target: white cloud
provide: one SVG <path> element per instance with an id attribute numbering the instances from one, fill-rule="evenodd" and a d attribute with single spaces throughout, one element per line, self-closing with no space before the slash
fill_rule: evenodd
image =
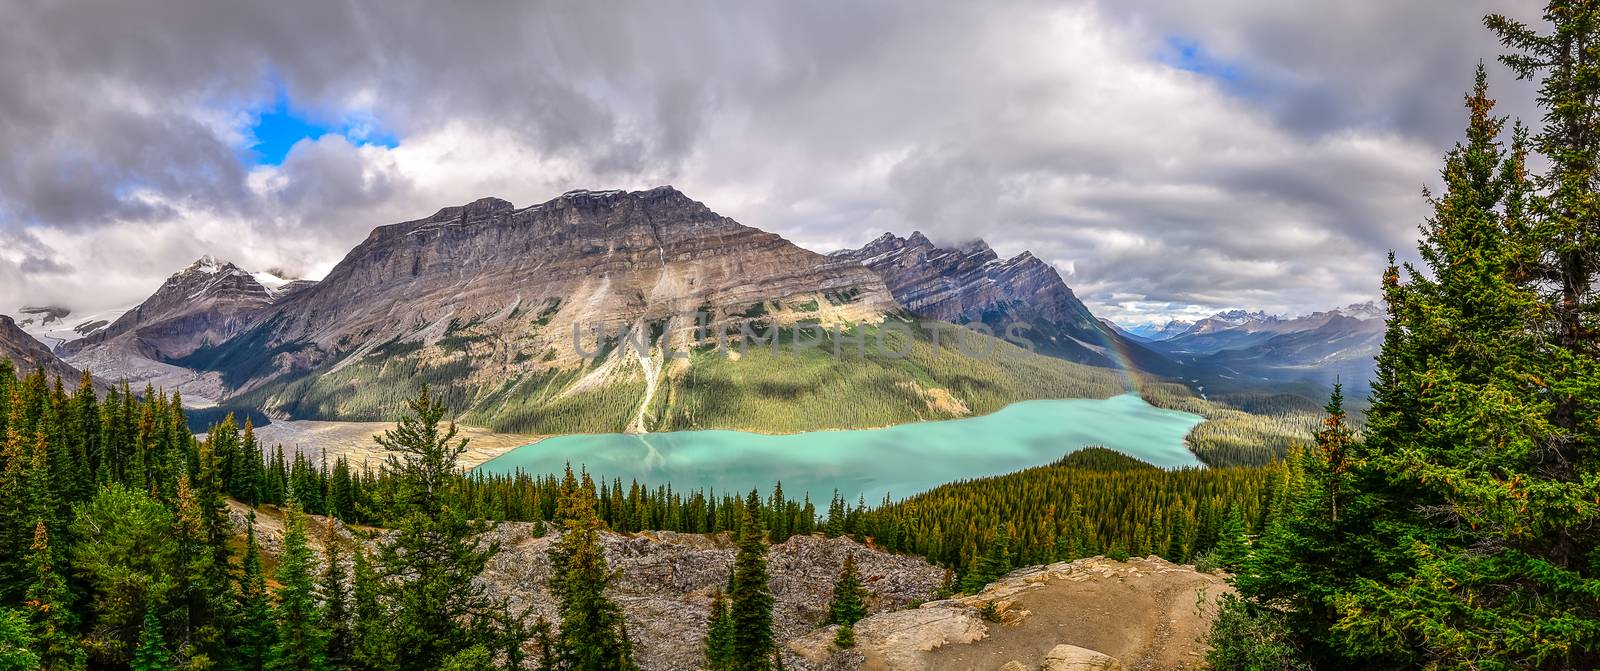
<path id="1" fill-rule="evenodd" d="M 315 275 L 324 272 L 373 228 L 493 194 L 525 205 L 576 188 L 642 188 L 670 182 L 722 213 L 820 250 L 860 244 L 887 229 L 952 242 L 982 236 L 1004 255 L 1029 250 L 1054 264 L 1101 316 L 1145 322 L 1239 306 L 1298 313 L 1373 296 L 1385 250 L 1408 251 L 1423 213 L 1420 188 L 1430 181 L 1453 128 L 1474 57 L 1492 57 L 1473 24 L 1477 9 L 1439 0 L 1420 13 L 1412 8 L 1257 12 L 1241 4 L 1199 14 L 1185 3 L 1075 4 L 1005 2 L 987 6 L 746 4 L 709 13 L 647 6 L 537 6 L 431 14 L 378 5 L 307 5 L 319 23 L 301 30 L 267 30 L 295 8 L 198 19 L 182 3 L 107 10 L 65 3 L 8 17 L 23 28 L 11 46 L 31 51 L 33 72 L 0 64 L 0 90 L 29 90 L 29 98 L 0 96 L 11 154 L 0 165 L 0 240 L 26 234 L 65 274 L 22 273 L 23 253 L 0 251 L 0 309 L 28 302 L 64 302 L 85 311 L 138 301 L 168 275 L 203 253 Z M 280 166 L 238 166 L 251 108 L 274 94 L 275 80 L 301 103 L 361 133 L 395 132 L 399 146 L 359 145 L 337 134 L 297 144 Z M 1391 45 L 1430 65 L 1359 71 L 1348 64 L 1393 61 L 1359 33 L 1381 23 L 1439 18 L 1453 33 L 1419 32 Z M 1237 65 L 1246 82 L 1225 81 L 1162 63 L 1174 34 L 1196 40 L 1215 57 Z M 193 36 L 166 48 L 127 40 L 141 32 Z"/>

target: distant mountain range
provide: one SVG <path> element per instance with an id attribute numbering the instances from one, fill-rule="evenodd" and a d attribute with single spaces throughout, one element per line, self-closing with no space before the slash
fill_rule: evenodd
<path id="1" fill-rule="evenodd" d="M 1183 366 L 1190 384 L 1202 389 L 1239 391 L 1284 384 L 1300 386 L 1307 395 L 1324 394 L 1334 381 L 1342 381 L 1354 396 L 1366 392 L 1385 329 L 1384 312 L 1375 303 L 1367 302 L 1298 317 L 1286 317 L 1242 310 L 1225 311 L 1191 323 L 1173 321 L 1146 334 L 1146 344 Z"/>

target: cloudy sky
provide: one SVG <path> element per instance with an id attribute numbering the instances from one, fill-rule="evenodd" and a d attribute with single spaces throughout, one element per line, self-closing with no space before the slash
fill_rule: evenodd
<path id="1" fill-rule="evenodd" d="M 1527 3 L 1443 0 L 1295 3 L 1237 0 L 1133 0 L 1066 2 L 419 3 L 311 0 L 235 2 L 6 0 L 0 8 L 0 308 L 56 302 L 81 313 L 138 302 L 170 274 L 204 253 L 312 278 L 323 274 L 372 228 L 492 194 L 524 206 L 576 188 L 641 188 L 670 183 L 722 213 L 820 251 L 858 245 L 885 231 L 922 231 L 938 242 L 983 237 L 1004 255 L 1029 250 L 1050 261 L 1096 312 L 1129 324 L 1241 306 L 1296 314 L 1374 297 L 1385 250 L 1409 251 L 1425 210 L 1420 194 L 1464 124 L 1460 101 L 1478 59 L 1490 61 L 1492 90 L 1505 111 L 1533 119 L 1532 90 L 1492 61 L 1501 50 L 1479 22 L 1490 10 L 1534 20 Z"/>

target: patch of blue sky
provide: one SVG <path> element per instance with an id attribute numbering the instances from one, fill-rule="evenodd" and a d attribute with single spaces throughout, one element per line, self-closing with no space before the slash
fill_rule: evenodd
<path id="1" fill-rule="evenodd" d="M 1180 36 L 1167 36 L 1164 40 L 1164 48 L 1156 55 L 1159 61 L 1173 68 L 1195 73 L 1218 81 L 1227 90 L 1238 95 L 1253 95 L 1257 92 L 1247 76 L 1246 68 L 1239 64 L 1224 60 L 1209 51 L 1197 40 Z"/>
<path id="2" fill-rule="evenodd" d="M 255 141 L 240 158 L 246 162 L 261 165 L 281 165 L 294 145 L 302 140 L 317 140 L 328 134 L 341 135 L 353 145 L 374 145 L 392 148 L 398 145 L 398 138 L 385 130 L 369 115 L 355 115 L 333 120 L 298 107 L 285 95 L 280 95 L 273 106 L 257 111 L 254 124 L 245 132 Z"/>

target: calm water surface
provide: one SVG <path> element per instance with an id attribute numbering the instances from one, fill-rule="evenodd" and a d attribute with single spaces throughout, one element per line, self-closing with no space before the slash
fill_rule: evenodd
<path id="1" fill-rule="evenodd" d="M 835 487 L 851 502 L 860 495 L 875 504 L 887 493 L 898 499 L 955 480 L 997 475 L 1047 463 L 1086 446 L 1102 445 L 1168 469 L 1201 465 L 1183 444 L 1184 435 L 1204 418 L 1190 413 L 1156 408 L 1132 393 L 1103 400 L 1041 400 L 1016 403 L 989 415 L 963 419 L 906 424 L 882 429 L 813 432 L 773 436 L 726 430 L 686 431 L 642 435 L 588 434 L 558 436 L 520 447 L 477 467 L 491 473 L 558 473 L 569 462 L 599 477 L 656 485 L 669 483 L 676 489 L 713 488 L 720 492 L 760 488 L 766 495 L 776 479 L 782 482 L 786 494 L 797 498 L 807 490 L 822 509 Z"/>

